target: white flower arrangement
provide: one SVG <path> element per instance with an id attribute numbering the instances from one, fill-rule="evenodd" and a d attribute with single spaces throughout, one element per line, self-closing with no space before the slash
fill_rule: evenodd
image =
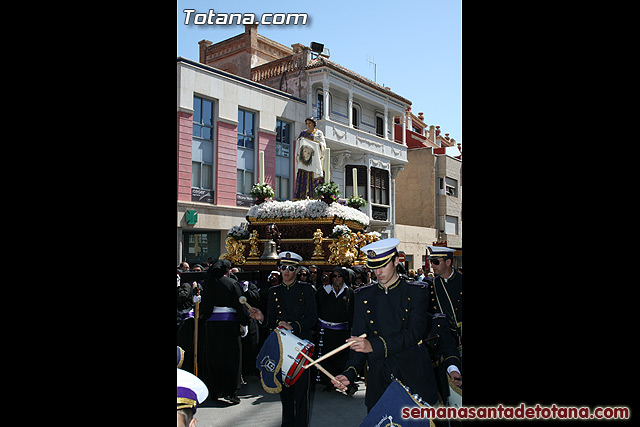
<path id="1" fill-rule="evenodd" d="M 327 204 L 320 200 L 308 199 L 295 201 L 267 201 L 259 205 L 255 205 L 250 208 L 247 214 L 248 217 L 255 217 L 261 219 L 267 219 L 279 217 L 284 218 L 312 218 L 331 217 L 336 216 L 342 219 L 357 222 L 365 226 L 369 226 L 369 217 L 363 212 L 335 202 L 328 206 Z"/>
<path id="2" fill-rule="evenodd" d="M 271 186 L 267 184 L 261 184 L 260 183 L 253 185 L 250 193 L 253 197 L 260 198 L 258 197 L 265 198 L 273 198 L 275 195 L 275 193 Z"/>
<path id="3" fill-rule="evenodd" d="M 245 239 L 249 237 L 249 233 L 247 223 L 242 222 L 240 226 L 236 225 L 234 226 L 228 231 L 227 236 L 233 238 L 237 240 Z"/>
<path id="4" fill-rule="evenodd" d="M 346 205 L 352 207 L 356 209 L 366 206 L 367 202 L 364 198 L 352 196 L 347 199 L 346 200 Z"/>
<path id="5" fill-rule="evenodd" d="M 332 236 L 335 237 L 351 234 L 351 230 L 347 226 L 343 225 L 337 225 L 333 228 L 332 232 Z"/>
<path id="6" fill-rule="evenodd" d="M 369 219 L 368 215 L 357 209 L 342 205 L 338 203 L 334 202 L 328 208 L 326 212 L 328 217 L 333 217 L 334 215 L 340 218 L 347 220 L 351 220 L 362 224 L 368 227 L 369 223 Z"/>

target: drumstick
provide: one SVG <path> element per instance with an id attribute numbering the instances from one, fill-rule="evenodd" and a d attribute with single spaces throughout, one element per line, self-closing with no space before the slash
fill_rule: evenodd
<path id="1" fill-rule="evenodd" d="M 250 311 L 252 308 L 247 302 L 247 298 L 244 296 L 240 296 L 239 298 L 239 302 L 242 304 L 246 305 L 246 306 Z"/>
<path id="2" fill-rule="evenodd" d="M 313 365 L 314 365 L 323 360 L 341 351 L 346 348 L 351 346 L 354 342 L 355 341 L 350 341 L 340 346 L 326 354 L 317 359 L 311 363 L 303 367 L 306 369 Z M 366 338 L 367 334 L 365 333 L 361 335 L 360 334 L 359 338 Z"/>
<path id="3" fill-rule="evenodd" d="M 346 387 L 343 383 L 338 380 L 324 368 L 310 357 L 304 353 L 299 350 L 299 348 L 295 347 L 295 351 L 299 352 L 303 356 L 308 360 L 311 362 L 316 363 L 316 367 L 321 371 L 327 375 L 330 379 L 339 383 Z"/>

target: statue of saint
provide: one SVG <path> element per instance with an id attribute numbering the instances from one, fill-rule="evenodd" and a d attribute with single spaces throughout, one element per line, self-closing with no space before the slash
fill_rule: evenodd
<path id="1" fill-rule="evenodd" d="M 301 132 L 297 139 L 296 158 L 296 180 L 294 186 L 294 200 L 304 199 L 308 196 L 310 198 L 314 198 L 314 191 L 316 187 L 324 182 L 324 173 L 323 168 L 326 145 L 323 132 L 316 128 L 316 122 L 314 118 L 310 117 L 305 120 L 307 129 Z"/>

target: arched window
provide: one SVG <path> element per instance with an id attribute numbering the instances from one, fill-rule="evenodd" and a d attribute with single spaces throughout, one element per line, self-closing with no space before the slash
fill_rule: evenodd
<path id="1" fill-rule="evenodd" d="M 353 101 L 352 112 L 352 122 L 353 128 L 358 129 L 360 128 L 361 118 L 361 106 Z"/>
<path id="2" fill-rule="evenodd" d="M 386 130 L 384 126 L 384 114 L 378 111 L 375 112 L 376 126 L 376 135 L 380 137 L 385 137 L 385 132 Z"/>

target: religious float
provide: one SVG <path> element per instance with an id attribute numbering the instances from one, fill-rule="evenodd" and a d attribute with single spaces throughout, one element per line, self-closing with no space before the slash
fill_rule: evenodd
<path id="1" fill-rule="evenodd" d="M 266 200 L 274 195 L 270 186 L 262 183 L 254 185 L 252 193 L 257 203 L 250 208 L 246 217 L 247 222 L 233 227 L 229 230 L 225 243 L 227 252 L 220 257 L 230 261 L 233 265 L 241 267 L 246 271 L 257 270 L 274 270 L 278 263 L 278 253 L 285 251 L 295 252 L 303 258 L 301 265 L 316 265 L 324 270 L 333 266 L 344 266 L 361 265 L 366 263 L 366 255 L 359 248 L 380 239 L 380 234 L 376 232 L 366 232 L 369 222 L 369 217 L 358 209 L 366 203 L 363 199 L 356 196 L 343 201 L 338 199 L 340 192 L 338 187 L 333 181 L 317 186 L 314 193 L 318 199 L 307 199 L 294 201 L 282 201 Z"/>
<path id="2" fill-rule="evenodd" d="M 251 207 L 246 217 L 247 222 L 233 227 L 229 232 L 225 244 L 227 252 L 220 256 L 245 270 L 274 270 L 278 263 L 278 252 L 291 251 L 299 254 L 303 259 L 301 265 L 316 265 L 324 270 L 333 266 L 348 266 L 365 264 L 366 256 L 359 248 L 379 239 L 381 234 L 374 232 L 366 233 L 369 222 L 368 216 L 359 210 L 336 201 L 327 202 L 323 200 L 307 199 L 296 201 L 266 201 Z"/>
<path id="3" fill-rule="evenodd" d="M 256 202 L 249 210 L 245 222 L 230 229 L 225 244 L 227 252 L 220 257 L 228 260 L 235 266 L 241 267 L 245 272 L 266 272 L 277 269 L 279 252 L 286 251 L 296 252 L 304 259 L 300 264 L 304 266 L 315 265 L 326 272 L 334 266 L 347 266 L 366 264 L 366 255 L 359 248 L 380 239 L 380 233 L 365 231 L 369 225 L 369 217 L 358 209 L 367 203 L 357 195 L 357 176 L 354 169 L 353 196 L 345 200 L 338 199 L 341 193 L 337 184 L 330 180 L 330 149 L 325 147 L 323 137 L 320 143 L 303 137 L 304 131 L 297 140 L 299 153 L 296 164 L 297 176 L 294 193 L 302 200 L 290 201 L 280 201 L 272 200 L 276 193 L 264 180 L 264 152 L 259 154 L 260 183 L 253 186 L 251 193 Z M 318 160 L 318 165 L 307 161 L 311 158 Z M 315 123 L 310 117 L 307 121 Z"/>

